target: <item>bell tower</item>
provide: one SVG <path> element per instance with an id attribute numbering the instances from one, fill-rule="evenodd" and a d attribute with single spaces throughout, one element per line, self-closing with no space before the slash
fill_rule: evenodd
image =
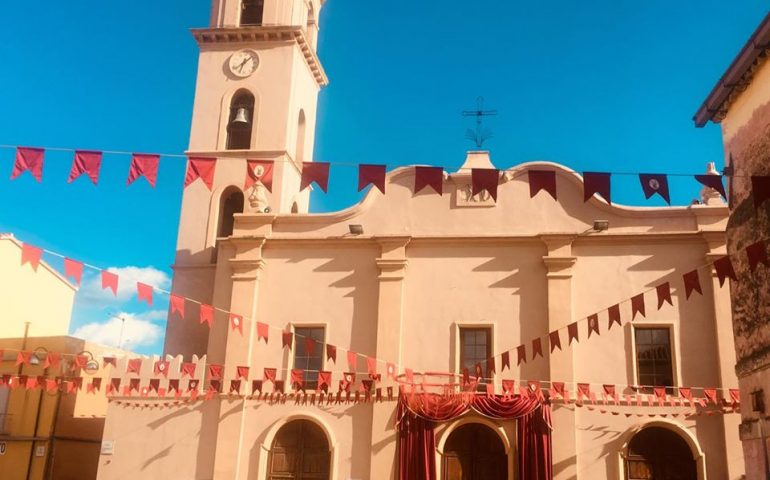
<path id="1" fill-rule="evenodd" d="M 178 236 L 173 288 L 180 294 L 211 303 L 215 300 L 214 271 L 218 269 L 218 240 L 233 235 L 233 214 L 269 212 L 276 214 L 304 213 L 308 212 L 309 190 L 299 191 L 301 163 L 312 161 L 318 92 L 329 82 L 316 53 L 319 14 L 325 0 L 212 0 L 210 27 L 192 30 L 200 50 L 189 146 L 187 153 L 190 157 L 208 157 L 217 159 L 212 189 L 199 180 L 184 188 Z M 166 342 L 166 353 L 205 353 L 205 332 L 179 331 L 169 325 Z M 271 192 L 262 188 L 257 194 L 245 187 L 247 160 L 273 161 Z"/>

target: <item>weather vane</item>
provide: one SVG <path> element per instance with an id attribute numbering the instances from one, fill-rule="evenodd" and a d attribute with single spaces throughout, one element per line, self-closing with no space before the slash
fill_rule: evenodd
<path id="1" fill-rule="evenodd" d="M 482 148 L 484 142 L 493 136 L 491 129 L 483 127 L 483 117 L 488 116 L 497 116 L 497 110 L 483 110 L 484 98 L 480 96 L 477 99 L 477 110 L 463 111 L 461 116 L 468 117 L 476 117 L 476 127 L 475 131 L 469 128 L 466 132 L 466 138 L 474 142 L 477 148 Z"/>

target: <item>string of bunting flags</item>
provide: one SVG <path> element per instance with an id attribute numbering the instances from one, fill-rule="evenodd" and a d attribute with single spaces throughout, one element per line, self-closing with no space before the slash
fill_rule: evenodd
<path id="1" fill-rule="evenodd" d="M 727 177 L 745 177 L 734 174 L 729 166 L 723 174 L 699 174 L 600 172 L 577 172 L 583 176 L 585 202 L 597 194 L 611 204 L 611 175 L 631 175 L 638 176 L 643 193 L 648 200 L 655 194 L 671 205 L 668 176 L 691 176 L 701 185 L 718 191 L 723 198 L 727 197 L 723 179 Z M 71 183 L 84 174 L 96 185 L 98 181 L 104 153 L 127 155 L 131 157 L 127 179 L 128 186 L 143 176 L 152 187 L 156 185 L 161 154 L 47 148 L 51 150 L 73 152 L 73 161 L 67 182 Z M 339 162 L 302 162 L 300 185 L 300 191 L 314 183 L 326 194 L 331 165 L 358 166 L 358 191 L 372 185 L 385 194 L 386 164 L 355 164 Z M 192 156 L 163 153 L 162 157 L 187 158 L 187 167 L 184 179 L 184 188 L 198 180 L 202 181 L 211 191 L 218 161 L 232 161 L 232 157 L 221 160 L 214 157 Z M 16 179 L 25 172 L 29 172 L 38 182 L 42 182 L 43 168 L 46 148 L 0 145 L 0 148 L 15 148 L 16 154 L 10 180 Z M 247 159 L 244 188 L 249 188 L 258 180 L 271 192 L 274 163 L 287 160 L 269 160 Z M 471 173 L 472 195 L 485 191 L 496 201 L 498 187 L 504 171 L 496 169 L 472 168 Z M 414 193 L 430 187 L 439 195 L 443 194 L 444 167 L 432 166 L 413 166 L 415 172 Z M 531 198 L 543 190 L 557 200 L 556 175 L 554 170 L 527 169 Z M 759 208 L 770 196 L 770 176 L 750 175 L 750 180 L 755 208 Z M 255 178 L 254 169 L 257 165 L 263 166 L 263 174 L 259 179 Z"/>

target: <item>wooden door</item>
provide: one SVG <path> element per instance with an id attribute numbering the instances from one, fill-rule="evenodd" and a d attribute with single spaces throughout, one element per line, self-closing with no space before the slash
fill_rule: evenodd
<path id="1" fill-rule="evenodd" d="M 330 480 L 330 451 L 327 439 L 321 428 L 308 420 L 297 420 L 288 423 L 281 428 L 275 438 L 270 452 L 268 480 Z"/>
<path id="2" fill-rule="evenodd" d="M 697 480 L 697 470 L 690 447 L 681 437 L 672 431 L 661 427 L 650 427 L 642 430 L 632 438 L 629 447 L 628 457 L 626 463 L 626 480 Z"/>
<path id="3" fill-rule="evenodd" d="M 447 441 L 443 458 L 443 464 L 442 468 L 444 480 L 506 480 L 508 472 L 507 466 L 508 462 L 504 446 L 496 432 L 483 424 L 468 424 L 460 427 L 451 434 Z"/>

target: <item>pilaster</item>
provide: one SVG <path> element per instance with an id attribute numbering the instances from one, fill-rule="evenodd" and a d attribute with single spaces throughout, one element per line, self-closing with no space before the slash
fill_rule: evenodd
<path id="1" fill-rule="evenodd" d="M 400 372 L 401 366 L 401 337 L 403 325 L 404 284 L 408 262 L 405 249 L 412 237 L 400 236 L 398 237 L 379 237 L 375 239 L 381 248 L 381 255 L 376 261 L 379 271 L 379 286 L 377 328 L 377 358 L 395 363 Z M 394 402 L 372 403 L 372 450 L 370 478 L 393 479 L 397 471 L 396 454 L 395 406 Z M 383 372 L 382 388 L 386 389 L 389 385 L 397 389 L 389 380 L 387 373 Z"/>
<path id="2" fill-rule="evenodd" d="M 547 286 L 548 320 L 549 331 L 554 331 L 571 323 L 573 318 L 572 305 L 572 268 L 578 259 L 572 255 L 572 246 L 575 236 L 568 234 L 550 234 L 540 236 L 549 253 L 542 258 L 546 269 Z M 577 454 L 576 411 L 556 403 L 553 407 L 553 428 L 555 432 L 553 446 L 553 459 L 554 479 L 573 479 L 577 477 Z M 574 349 L 566 348 L 549 356 L 550 379 L 568 382 L 574 381 Z"/>

